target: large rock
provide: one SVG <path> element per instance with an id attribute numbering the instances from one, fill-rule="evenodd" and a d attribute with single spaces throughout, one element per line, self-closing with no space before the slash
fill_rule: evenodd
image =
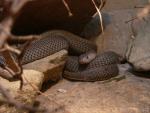
<path id="1" fill-rule="evenodd" d="M 144 20 L 142 19 L 138 19 L 134 21 L 133 20 L 132 28 L 135 34 L 135 36 L 134 37 L 130 39 L 130 43 L 128 49 L 128 51 L 126 55 L 128 61 L 132 64 L 134 69 L 137 71 L 150 71 L 150 47 L 149 49 L 150 43 L 150 16 L 148 15 Z"/>
<path id="2" fill-rule="evenodd" d="M 140 78 L 130 73 L 126 70 L 126 66 L 122 66 L 121 68 L 120 66 L 120 76 L 117 77 L 119 78 L 114 78 L 111 80 L 106 81 L 102 82 L 73 82 L 65 80 L 63 80 L 58 83 L 54 86 L 53 86 L 43 94 L 48 96 L 46 97 L 42 95 L 41 95 L 37 97 L 37 100 L 40 100 L 42 107 L 46 107 L 49 111 L 53 111 L 53 113 L 106 113 L 149 113 L 150 111 L 150 80 L 145 78 Z"/>
<path id="3" fill-rule="evenodd" d="M 104 6 L 104 12 L 108 14 L 109 15 L 106 19 L 104 18 L 107 23 L 104 33 L 99 36 L 95 38 L 95 40 L 98 46 L 98 52 L 101 52 L 110 50 L 115 52 L 122 56 L 124 60 L 125 59 L 132 65 L 134 70 L 139 71 L 150 71 L 150 51 L 149 47 L 150 41 L 149 35 L 150 37 L 150 32 L 149 27 L 150 29 L 149 20 L 149 16 L 144 20 L 136 19 L 132 19 L 136 17 L 141 9 L 136 9 L 132 7 L 137 6 L 138 6 L 142 4 L 144 6 L 147 2 L 148 4 L 148 0 L 143 0 L 135 1 L 137 0 L 129 1 L 117 0 L 107 1 L 105 8 Z"/>
<path id="4" fill-rule="evenodd" d="M 131 23 L 126 23 L 126 21 L 131 19 L 134 14 L 135 16 L 135 11 L 131 10 L 118 10 L 120 11 L 116 11 L 104 12 L 108 15 L 106 19 L 104 18 L 107 24 L 105 27 L 104 33 L 98 36 L 95 41 L 96 41 L 98 48 L 98 52 L 107 51 L 111 50 L 119 54 L 123 57 L 125 58 L 126 53 L 128 46 L 128 44 L 132 35 Z"/>
<path id="5" fill-rule="evenodd" d="M 23 65 L 23 69 L 30 70 L 35 70 L 43 73 L 44 75 L 44 81 L 46 81 L 50 80 L 55 81 L 60 80 L 61 77 L 62 79 L 62 72 L 64 67 L 68 52 L 66 50 L 62 50 L 60 51 L 55 53 L 51 55 L 41 59 L 35 61 L 27 64 L 25 65 Z"/>
<path id="6" fill-rule="evenodd" d="M 78 34 L 81 32 L 85 25 L 87 23 L 91 20 L 92 16 L 96 11 L 96 10 L 91 0 L 65 0 L 69 7 L 73 15 L 71 16 L 69 16 L 67 9 L 62 1 L 63 0 L 32 0 L 24 6 L 19 17 L 17 19 L 15 23 L 13 28 L 13 32 L 16 34 L 28 34 L 39 33 L 52 29 L 62 29 L 73 32 Z M 101 2 L 96 2 L 100 0 L 95 0 L 97 5 L 98 7 L 100 3 Z"/>

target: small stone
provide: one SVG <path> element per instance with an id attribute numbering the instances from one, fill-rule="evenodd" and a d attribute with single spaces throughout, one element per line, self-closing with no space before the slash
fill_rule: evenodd
<path id="1" fill-rule="evenodd" d="M 61 93 L 65 93 L 68 92 L 64 89 L 58 89 L 57 91 Z"/>

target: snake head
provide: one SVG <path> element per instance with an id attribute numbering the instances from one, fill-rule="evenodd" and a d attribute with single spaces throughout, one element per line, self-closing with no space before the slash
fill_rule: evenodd
<path id="1" fill-rule="evenodd" d="M 79 58 L 79 63 L 82 64 L 87 64 L 91 62 L 93 60 L 94 60 L 97 54 L 96 55 L 96 51 L 92 50 L 89 51 L 85 53 L 80 55 Z"/>

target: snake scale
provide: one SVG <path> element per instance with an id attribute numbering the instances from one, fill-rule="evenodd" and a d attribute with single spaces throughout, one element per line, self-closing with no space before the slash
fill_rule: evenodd
<path id="1" fill-rule="evenodd" d="M 63 49 L 67 49 L 69 53 L 70 57 L 68 57 L 64 71 L 63 76 L 66 78 L 73 80 L 88 81 L 92 81 L 105 80 L 115 76 L 118 74 L 118 69 L 117 65 L 118 61 L 118 55 L 113 52 L 107 52 L 100 54 L 96 55 L 94 54 L 97 54 L 92 51 L 96 51 L 97 47 L 95 44 L 87 40 L 66 31 L 59 30 L 55 30 L 53 31 L 49 31 L 40 35 L 41 38 L 32 42 L 31 43 L 26 49 L 22 58 L 21 63 L 23 65 L 34 61 L 45 57 L 57 52 Z M 85 59 L 85 63 L 86 64 L 83 64 L 79 62 Z M 86 62 L 87 59 L 88 62 Z M 77 57 L 80 56 L 82 57 Z"/>

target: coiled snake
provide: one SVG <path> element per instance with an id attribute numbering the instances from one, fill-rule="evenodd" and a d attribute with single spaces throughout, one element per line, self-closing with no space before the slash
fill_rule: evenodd
<path id="1" fill-rule="evenodd" d="M 67 49 L 69 53 L 69 55 L 73 55 L 75 56 L 71 56 L 67 59 L 63 75 L 66 78 L 73 80 L 88 81 L 92 81 L 105 80 L 115 76 L 118 74 L 118 69 L 117 64 L 119 61 L 119 56 L 113 52 L 107 52 L 100 54 L 96 55 L 96 45 L 89 41 L 85 39 L 80 38 L 80 37 L 66 31 L 62 31 L 59 30 L 55 31 L 51 31 L 44 33 L 39 36 L 41 38 L 31 42 L 24 51 L 23 58 L 22 56 L 21 63 L 23 65 L 32 62 L 36 60 L 41 59 L 59 51 L 63 49 Z M 8 52 L 4 52 L 0 54 L 0 66 L 5 68 L 7 67 L 12 74 L 14 70 L 15 71 L 14 76 L 16 72 L 19 72 L 17 64 L 15 62 L 11 62 L 11 64 L 9 59 L 13 59 L 17 57 L 12 54 L 12 55 Z"/>
<path id="2" fill-rule="evenodd" d="M 22 59 L 21 62 L 22 65 L 29 63 L 47 56 L 59 51 L 63 49 L 67 49 L 70 55 L 77 55 L 75 56 L 70 56 L 67 61 L 66 64 L 63 75 L 66 78 L 73 80 L 88 81 L 92 81 L 105 80 L 115 76 L 118 74 L 118 69 L 117 64 L 119 60 L 118 59 L 118 55 L 113 52 L 107 52 L 100 54 L 96 56 L 96 45 L 89 41 L 66 31 L 56 30 L 55 31 L 51 31 L 41 34 L 40 39 L 33 41 L 25 51 Z M 80 56 L 80 57 L 77 56 L 81 55 Z"/>

